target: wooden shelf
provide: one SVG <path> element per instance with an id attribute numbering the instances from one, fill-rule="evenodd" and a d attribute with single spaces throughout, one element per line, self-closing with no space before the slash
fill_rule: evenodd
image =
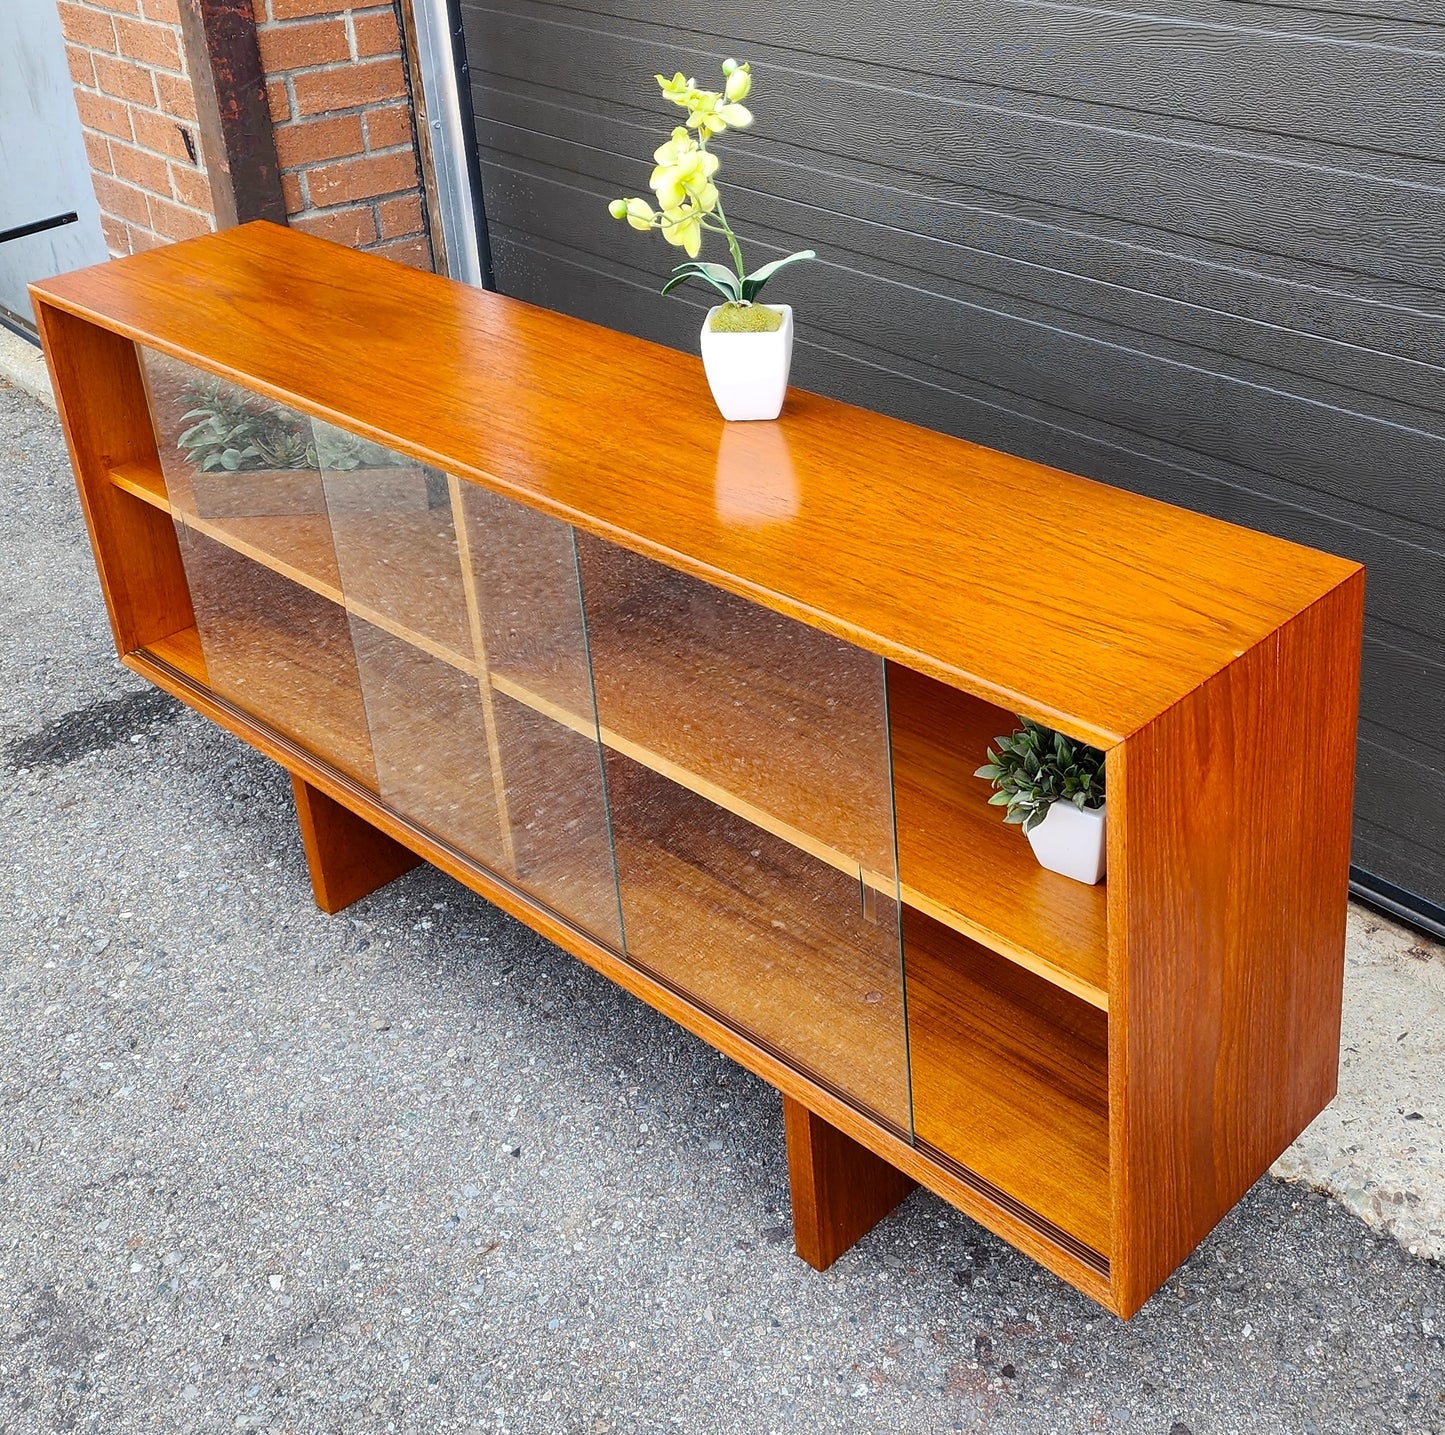
<path id="1" fill-rule="evenodd" d="M 798 849 L 618 754 L 610 753 L 606 767 L 628 958 L 763 1045 L 904 1132 L 909 1124 L 907 1056 L 895 906 L 883 898 L 865 915 L 857 883 Z"/>
<path id="2" fill-rule="evenodd" d="M 377 792 L 377 776 L 349 621 L 341 609 L 279 573 L 205 537 L 190 533 L 185 546 L 198 632 L 210 689 L 244 711 L 250 712 L 373 792 Z M 172 651 L 184 652 L 185 641 L 173 635 L 168 641 Z"/>
<path id="3" fill-rule="evenodd" d="M 166 513 L 172 512 L 164 476 L 158 461 L 152 460 L 134 461 L 111 468 L 109 475 L 110 480 L 115 486 Z"/>
<path id="4" fill-rule="evenodd" d="M 1005 826 L 1000 809 L 989 805 L 990 786 L 973 775 L 994 739 L 1017 726 L 1013 714 L 892 663 L 888 672 L 889 710 L 892 733 L 900 884 L 904 902 L 1104 1010 L 1108 1005 L 1107 885 L 1090 886 L 1042 869 L 1017 826 Z"/>
<path id="5" fill-rule="evenodd" d="M 993 953 L 919 912 L 904 909 L 904 937 L 916 1137 L 1107 1259 L 1111 1250 L 1108 1144 L 1107 1019 L 1102 1013 L 1026 971 L 998 961 Z"/>
<path id="6" fill-rule="evenodd" d="M 193 626 L 161 638 L 154 639 L 141 650 L 173 668 L 202 687 L 210 687 L 209 673 L 205 661 L 198 630 Z"/>
<path id="7" fill-rule="evenodd" d="M 890 895 L 894 892 L 880 665 L 861 655 L 878 676 L 876 706 L 868 712 L 867 676 L 837 668 L 834 642 L 767 612 L 637 557 L 584 542 L 581 546 L 587 641 L 601 741 L 608 747 L 846 874 Z M 542 660 L 493 651 L 490 678 L 497 690 L 589 737 L 598 733 L 589 705 Z"/>
<path id="8" fill-rule="evenodd" d="M 383 515 L 353 514 L 333 520 L 325 514 L 216 519 L 200 518 L 189 498 L 183 472 L 166 476 L 157 460 L 131 462 L 110 469 L 110 481 L 117 487 L 178 518 L 188 527 L 464 672 L 476 675 L 467 623 L 465 599 L 449 508 Z M 338 558 L 348 559 L 345 585 Z M 177 489 L 175 504 L 171 499 L 167 483 Z"/>

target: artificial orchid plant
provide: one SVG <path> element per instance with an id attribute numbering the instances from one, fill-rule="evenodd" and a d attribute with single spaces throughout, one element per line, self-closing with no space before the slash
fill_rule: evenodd
<path id="1" fill-rule="evenodd" d="M 788 264 L 817 258 L 813 249 L 796 252 L 747 272 L 738 238 L 727 219 L 715 180 L 720 159 L 707 148 L 710 140 L 731 130 L 751 126 L 754 117 L 744 103 L 753 85 L 750 64 L 730 59 L 723 62 L 724 87 L 722 91 L 701 90 L 695 81 L 679 72 L 671 78 L 655 76 L 665 99 L 687 111 L 687 118 L 653 154 L 656 164 L 649 181 L 657 206 L 639 197 L 611 201 L 608 212 L 640 231 L 658 230 L 668 243 L 684 249 L 690 260 L 677 266 L 661 291 L 664 295 L 688 279 L 699 279 L 719 291 L 727 306 L 713 327 L 744 329 L 775 328 L 781 316 L 760 306 L 757 315 L 747 314 L 768 279 Z M 728 246 L 734 268 L 697 259 L 705 232 L 721 233 Z"/>

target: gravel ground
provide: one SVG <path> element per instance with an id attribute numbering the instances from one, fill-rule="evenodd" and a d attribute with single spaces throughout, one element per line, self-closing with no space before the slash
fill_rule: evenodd
<path id="1" fill-rule="evenodd" d="M 931 1196 L 921 1193 L 821 1276 L 792 1255 L 778 1099 L 770 1090 L 454 883 L 424 867 L 335 919 L 313 908 L 283 775 L 222 732 L 146 689 L 115 663 L 53 415 L 0 388 L 0 635 L 0 1023 L 0 1431 L 208 1432 L 772 1432 L 1412 1432 L 1445 1432 L 1445 1273 L 1309 1189 L 1263 1180 L 1129 1326 L 1117 1322 Z"/>

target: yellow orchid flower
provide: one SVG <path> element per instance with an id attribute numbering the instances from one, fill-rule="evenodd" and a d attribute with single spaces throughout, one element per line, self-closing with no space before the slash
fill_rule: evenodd
<path id="1" fill-rule="evenodd" d="M 664 99 L 686 111 L 686 118 L 653 153 L 654 165 L 649 180 L 656 206 L 638 198 L 612 200 L 608 207 L 612 216 L 638 230 L 657 229 L 669 245 L 683 249 L 691 260 L 699 255 L 705 230 L 715 232 L 727 243 L 735 275 L 720 264 L 679 264 L 663 290 L 664 295 L 686 280 L 703 280 L 732 305 L 754 303 L 764 284 L 781 268 L 817 257 L 810 249 L 767 262 L 751 273 L 746 270 L 741 245 L 726 216 L 715 178 L 720 162 L 707 146 L 712 137 L 753 124 L 753 113 L 742 103 L 752 92 L 751 66 L 730 58 L 722 64 L 723 90 L 700 90 L 696 81 L 679 70 L 670 78 L 658 73 L 655 78 Z"/>
<path id="2" fill-rule="evenodd" d="M 748 97 L 751 87 L 750 65 L 745 62 L 740 64 L 734 60 L 729 59 L 723 63 L 723 71 L 726 77 L 725 90 L 725 99 L 731 103 L 740 102 Z"/>
<path id="3" fill-rule="evenodd" d="M 663 96 L 671 102 L 685 108 L 692 104 L 692 96 L 696 91 L 696 81 L 686 77 L 679 70 L 670 80 L 659 74 L 654 76 L 661 89 Z"/>
<path id="4" fill-rule="evenodd" d="M 657 222 L 660 217 L 648 202 L 640 198 L 611 200 L 608 207 L 609 213 L 613 218 L 627 221 L 632 228 L 645 232 L 657 226 Z"/>
<path id="5" fill-rule="evenodd" d="M 658 162 L 649 179 L 649 184 L 656 194 L 659 207 L 665 210 L 679 207 L 691 195 L 707 212 L 716 207 L 718 193 L 710 181 L 719 164 L 717 157 L 706 152 L 682 127 L 673 131 L 673 138 L 655 152 L 654 157 Z"/>
<path id="6" fill-rule="evenodd" d="M 684 248 L 689 257 L 695 258 L 700 251 L 702 232 L 700 211 L 693 207 L 679 207 L 664 211 L 660 228 L 664 239 L 670 244 Z"/>

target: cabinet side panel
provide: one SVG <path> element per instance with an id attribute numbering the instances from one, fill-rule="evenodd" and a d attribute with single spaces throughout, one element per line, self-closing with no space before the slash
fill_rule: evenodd
<path id="1" fill-rule="evenodd" d="M 1364 574 L 1361 570 L 1127 742 L 1109 804 L 1124 813 L 1122 872 L 1110 861 L 1122 929 L 1115 932 L 1111 1059 L 1116 1214 L 1115 1299 L 1123 1315 L 1135 1311 L 1333 1096 L 1337 1077 Z"/>
<path id="2" fill-rule="evenodd" d="M 155 459 L 155 442 L 135 348 L 129 340 L 36 300 L 35 311 L 117 648 L 123 655 L 195 624 L 174 528 L 167 515 L 116 488 L 109 480 L 110 469 L 141 459 Z"/>

